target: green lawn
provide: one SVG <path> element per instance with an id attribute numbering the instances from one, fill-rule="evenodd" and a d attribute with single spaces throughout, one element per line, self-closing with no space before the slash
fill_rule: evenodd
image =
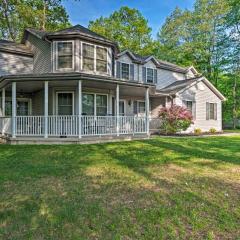
<path id="1" fill-rule="evenodd" d="M 224 130 L 224 132 L 231 133 L 240 133 L 240 129 L 228 129 Z"/>
<path id="2" fill-rule="evenodd" d="M 18 146 L 0 145 L 0 239 L 55 239 L 102 239 L 106 240 L 119 239 L 127 240 L 132 239 L 195 239 L 240 239 L 240 137 L 182 138 L 170 138 L 158 137 L 150 140 L 92 145 L 38 146 Z"/>

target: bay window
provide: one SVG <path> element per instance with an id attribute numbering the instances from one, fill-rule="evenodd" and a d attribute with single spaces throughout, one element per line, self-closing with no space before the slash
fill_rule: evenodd
<path id="1" fill-rule="evenodd" d="M 83 70 L 90 71 L 94 71 L 94 61 L 95 63 L 94 56 L 94 45 L 91 45 L 83 43 L 82 48 L 83 46 L 83 63 L 82 67 L 83 65 Z"/>
<path id="2" fill-rule="evenodd" d="M 92 71 L 102 73 L 106 73 L 108 72 L 107 68 L 108 62 L 107 51 L 108 53 L 107 48 L 90 44 L 84 43 L 82 43 L 82 70 L 87 71 Z"/>
<path id="3" fill-rule="evenodd" d="M 73 42 L 69 41 L 63 42 L 57 42 L 57 70 L 66 69 L 73 69 Z"/>
<path id="4" fill-rule="evenodd" d="M 97 45 L 96 50 L 96 71 L 99 72 L 106 73 L 107 71 L 107 50 L 106 48 L 98 47 Z"/>

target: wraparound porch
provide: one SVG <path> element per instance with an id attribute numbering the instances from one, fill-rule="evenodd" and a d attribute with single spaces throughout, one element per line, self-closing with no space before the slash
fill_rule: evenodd
<path id="1" fill-rule="evenodd" d="M 77 138 L 96 136 L 115 136 L 126 135 L 149 134 L 149 97 L 152 86 L 126 84 L 111 82 L 103 82 L 84 79 L 60 81 L 55 79 L 50 80 L 26 81 L 12 81 L 4 86 L 2 90 L 1 108 L 2 116 L 0 119 L 0 128 L 1 134 L 13 138 L 23 137 L 60 138 L 68 138 L 72 137 Z M 62 94 L 60 99 L 58 93 L 72 93 L 67 95 Z M 11 110 L 10 116 L 6 114 L 9 109 Z M 5 104 L 10 101 L 12 104 Z M 138 108 L 136 113 L 135 108 Z"/>

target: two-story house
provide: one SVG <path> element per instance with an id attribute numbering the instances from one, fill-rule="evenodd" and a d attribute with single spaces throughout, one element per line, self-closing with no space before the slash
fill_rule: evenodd
<path id="1" fill-rule="evenodd" d="M 212 126 L 219 132 L 222 128 L 221 102 L 226 99 L 207 79 L 199 75 L 193 67 L 183 68 L 170 63 L 161 61 L 152 56 L 140 56 L 129 51 L 119 52 L 117 44 L 79 25 L 70 28 L 54 32 L 48 32 L 31 29 L 26 29 L 21 44 L 0 40 L 0 74 L 1 106 L 0 130 L 2 134 L 12 141 L 28 141 L 53 139 L 67 137 L 78 141 L 87 137 L 106 136 L 111 137 L 115 136 L 128 135 L 140 136 L 149 134 L 149 123 L 151 118 L 157 117 L 161 107 L 176 104 L 185 106 L 193 113 L 194 123 L 189 130 L 190 131 L 197 127 L 207 132 Z"/>

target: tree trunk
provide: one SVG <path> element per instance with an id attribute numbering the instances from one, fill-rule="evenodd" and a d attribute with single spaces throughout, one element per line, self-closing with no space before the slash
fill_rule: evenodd
<path id="1" fill-rule="evenodd" d="M 235 74 L 234 78 L 233 93 L 233 129 L 236 129 L 237 119 L 237 101 L 236 97 L 237 83 L 237 77 Z"/>
<path id="2" fill-rule="evenodd" d="M 46 0 L 43 0 L 43 18 L 42 23 L 41 30 L 45 30 L 46 22 L 46 4 L 47 6 Z"/>
<path id="3" fill-rule="evenodd" d="M 8 30 L 10 36 L 13 41 L 16 41 L 16 37 L 13 30 L 9 19 L 8 12 L 8 4 L 7 0 L 3 0 L 3 12 L 5 19 Z"/>

